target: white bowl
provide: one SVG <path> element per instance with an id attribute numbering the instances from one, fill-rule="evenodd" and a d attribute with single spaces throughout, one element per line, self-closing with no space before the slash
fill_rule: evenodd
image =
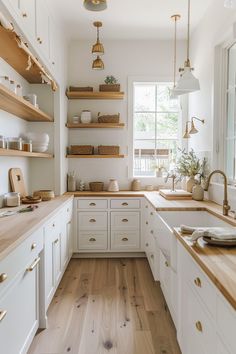
<path id="1" fill-rule="evenodd" d="M 49 135 L 46 133 L 41 133 L 29 132 L 25 134 L 25 138 L 29 140 L 32 140 L 33 143 L 42 144 L 49 144 Z"/>
<path id="2" fill-rule="evenodd" d="M 32 148 L 33 153 L 34 152 L 38 152 L 41 153 L 42 152 L 46 152 L 48 149 L 48 147 L 36 147 Z"/>

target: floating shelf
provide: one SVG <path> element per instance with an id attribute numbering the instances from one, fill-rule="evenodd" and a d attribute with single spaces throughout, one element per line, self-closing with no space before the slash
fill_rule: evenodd
<path id="1" fill-rule="evenodd" d="M 5 149 L 0 148 L 0 156 L 4 156 L 21 157 L 28 157 L 41 158 L 45 158 L 49 159 L 53 158 L 53 155 L 51 154 L 45 153 L 29 152 L 21 151 L 17 150 Z"/>
<path id="2" fill-rule="evenodd" d="M 4 86 L 5 85 L 0 84 L 0 109 L 15 115 L 27 121 L 42 122 L 53 122 L 53 118 L 34 106 L 32 104 L 8 89 Z"/>
<path id="3" fill-rule="evenodd" d="M 103 129 L 118 128 L 122 128 L 126 125 L 123 123 L 96 123 L 84 124 L 80 123 L 78 124 L 68 123 L 66 124 L 67 128 L 74 129 Z"/>
<path id="4" fill-rule="evenodd" d="M 70 158 L 88 159 L 86 158 L 93 159 L 91 158 L 99 159 L 116 158 L 123 158 L 126 156 L 124 155 L 68 155 L 65 157 Z"/>
<path id="5" fill-rule="evenodd" d="M 91 91 L 85 92 L 79 92 L 75 91 L 71 92 L 72 91 L 67 91 L 66 94 L 69 100 L 70 99 L 85 99 L 104 100 L 122 100 L 124 97 L 124 92 L 99 92 L 101 91 L 95 92 L 89 92 Z"/>

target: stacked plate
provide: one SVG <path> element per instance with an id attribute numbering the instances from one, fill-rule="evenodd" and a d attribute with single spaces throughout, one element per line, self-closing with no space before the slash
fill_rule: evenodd
<path id="1" fill-rule="evenodd" d="M 38 133 L 28 132 L 25 137 L 29 140 L 33 141 L 32 142 L 32 151 L 42 153 L 47 151 L 48 150 L 49 142 L 49 135 L 46 133 Z"/>

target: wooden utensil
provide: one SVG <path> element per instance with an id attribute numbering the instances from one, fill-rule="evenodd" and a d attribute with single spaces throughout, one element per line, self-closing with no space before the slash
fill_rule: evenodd
<path id="1" fill-rule="evenodd" d="M 23 198 L 27 195 L 25 187 L 24 180 L 22 172 L 20 168 L 11 168 L 9 171 L 9 177 L 12 191 L 20 193 L 20 197 Z"/>

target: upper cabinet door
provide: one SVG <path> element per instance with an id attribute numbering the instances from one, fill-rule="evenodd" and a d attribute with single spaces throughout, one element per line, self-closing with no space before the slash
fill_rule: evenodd
<path id="1" fill-rule="evenodd" d="M 26 31 L 34 36 L 35 36 L 36 32 L 36 26 L 35 22 L 36 18 L 36 5 L 35 0 L 19 0 L 19 6 L 21 15 L 23 20 L 23 24 L 25 27 Z"/>
<path id="2" fill-rule="evenodd" d="M 36 0 L 36 39 L 40 49 L 47 59 L 49 58 L 49 13 L 47 8 L 42 0 Z"/>
<path id="3" fill-rule="evenodd" d="M 59 67 L 59 62 L 60 58 L 59 53 L 59 42 L 57 30 L 52 18 L 50 18 L 49 29 L 50 34 L 49 38 L 50 38 L 49 44 L 50 56 L 50 62 L 52 66 L 53 66 L 55 71 L 57 71 Z"/>

